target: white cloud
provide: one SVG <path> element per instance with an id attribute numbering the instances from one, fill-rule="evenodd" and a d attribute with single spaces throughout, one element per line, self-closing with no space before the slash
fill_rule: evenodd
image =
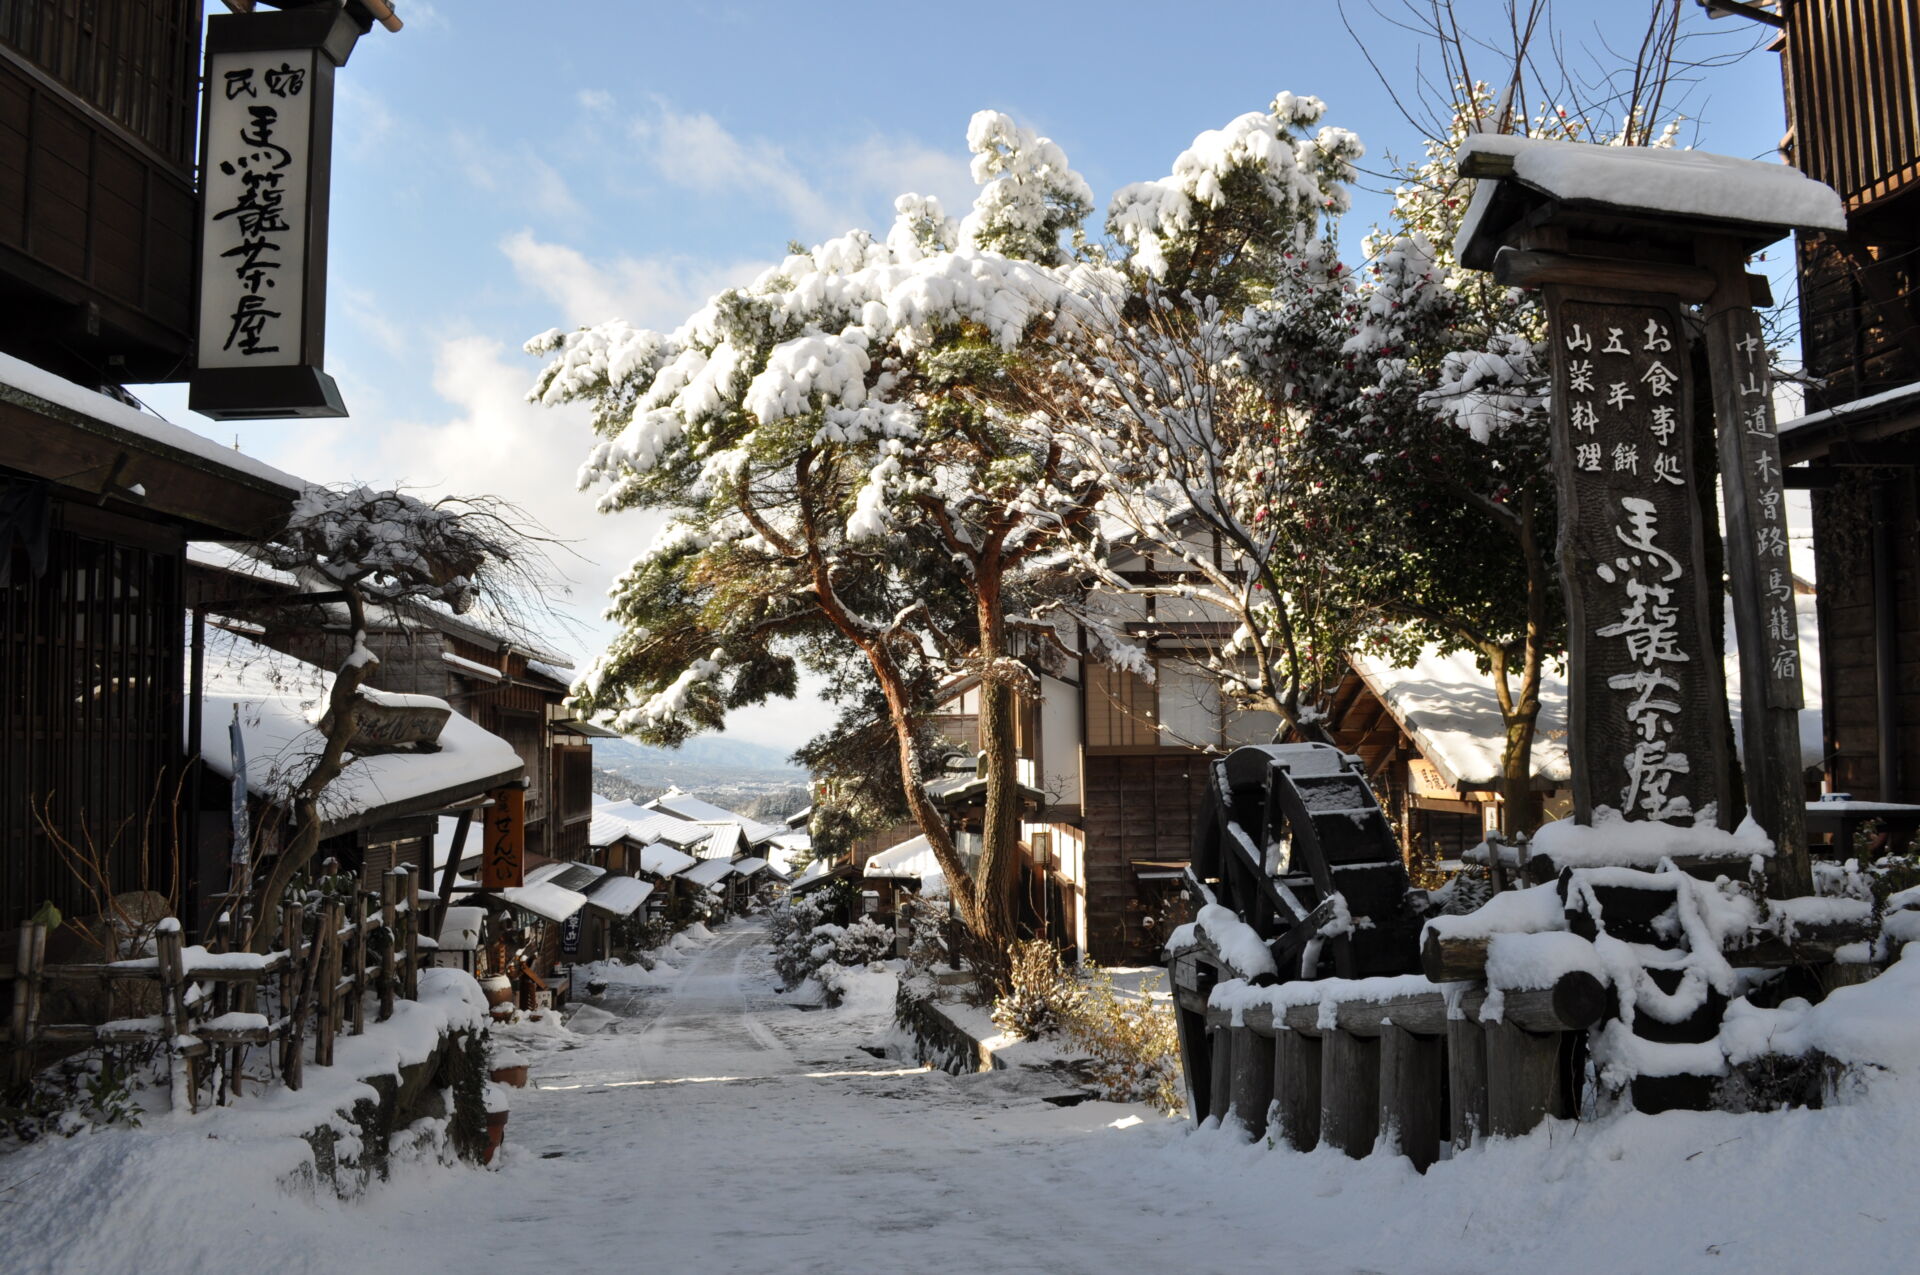
<path id="1" fill-rule="evenodd" d="M 670 331 L 720 290 L 748 283 L 772 263 L 745 261 L 721 265 L 680 258 L 621 258 L 596 262 L 570 246 L 539 240 L 531 230 L 523 229 L 502 240 L 501 248 L 522 282 L 543 294 L 561 310 L 562 326 L 587 325 L 618 317 L 640 326 Z"/>
<path id="2" fill-rule="evenodd" d="M 668 183 L 707 195 L 744 195 L 774 202 L 791 218 L 797 237 L 813 239 L 836 235 L 858 226 L 884 232 L 895 196 L 909 192 L 938 195 L 951 211 L 965 211 L 974 189 L 963 147 L 933 148 L 913 139 L 875 135 L 816 154 L 797 155 L 765 137 L 741 137 L 705 111 L 684 112 L 658 99 L 650 113 L 635 119 L 629 126 L 647 164 Z"/>
<path id="3" fill-rule="evenodd" d="M 543 217 L 572 224 L 584 219 L 585 210 L 558 169 L 534 152 L 530 144 L 522 143 L 510 148 L 497 147 L 485 139 L 457 132 L 451 138 L 451 152 L 463 175 L 476 188 L 511 200 Z"/>

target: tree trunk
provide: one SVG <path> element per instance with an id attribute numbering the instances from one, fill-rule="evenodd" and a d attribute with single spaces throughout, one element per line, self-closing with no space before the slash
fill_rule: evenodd
<path id="1" fill-rule="evenodd" d="M 998 576 L 978 579 L 977 612 L 980 630 L 981 698 L 978 732 L 984 763 L 986 786 L 982 852 L 973 883 L 979 923 L 973 930 L 988 959 L 999 953 L 998 970 L 983 971 L 999 979 L 1004 969 L 1005 953 L 1014 939 L 1013 899 L 1019 870 L 1019 820 L 1021 800 L 1016 743 L 1017 692 L 1003 663 L 1008 657 L 1005 647 L 1005 624 Z"/>
<path id="2" fill-rule="evenodd" d="M 319 847 L 321 826 L 320 801 L 326 789 L 348 765 L 344 754 L 357 726 L 357 695 L 377 662 L 372 656 L 357 661 L 350 655 L 336 674 L 329 696 L 330 726 L 325 733 L 321 755 L 292 797 L 295 833 L 254 895 L 255 923 L 249 947 L 260 954 L 269 950 L 279 934 L 280 901 L 294 878 L 314 857 Z M 356 648 L 364 644 L 366 623 L 364 601 L 354 585 L 343 585 L 350 628 Z"/>
<path id="3" fill-rule="evenodd" d="M 1522 705 L 1506 723 L 1502 760 L 1502 790 L 1501 831 L 1507 834 L 1530 833 L 1537 828 L 1542 817 L 1540 794 L 1533 788 L 1531 756 L 1539 706 L 1536 698 L 1521 701 Z"/>

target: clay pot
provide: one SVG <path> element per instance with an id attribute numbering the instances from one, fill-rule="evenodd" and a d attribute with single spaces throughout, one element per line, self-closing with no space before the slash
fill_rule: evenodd
<path id="1" fill-rule="evenodd" d="M 482 1161 L 482 1165 L 489 1165 L 503 1142 L 505 1129 L 510 1112 L 505 1111 L 487 1113 L 487 1142 Z"/>
<path id="2" fill-rule="evenodd" d="M 525 1087 L 529 1077 L 529 1065 L 524 1063 L 496 1067 L 491 1070 L 490 1077 L 494 1082 L 516 1088 Z"/>
<path id="3" fill-rule="evenodd" d="M 480 981 L 480 985 L 489 1006 L 510 1005 L 515 997 L 511 979 L 504 975 L 494 975 Z"/>

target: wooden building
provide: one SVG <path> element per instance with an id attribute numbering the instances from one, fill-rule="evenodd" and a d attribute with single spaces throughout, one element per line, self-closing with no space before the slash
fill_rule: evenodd
<path id="1" fill-rule="evenodd" d="M 187 759 L 183 737 L 185 560 L 190 539 L 246 540 L 275 532 L 289 515 L 299 480 L 140 412 L 116 387 L 131 381 L 184 379 L 191 369 L 197 211 L 194 193 L 195 129 L 202 6 L 197 0 L 121 0 L 113 4 L 25 0 L 0 6 L 0 715 L 0 928 L 51 900 L 68 914 L 91 912 L 95 904 L 55 849 L 56 840 L 91 849 L 117 890 L 171 880 L 177 863 L 173 813 Z"/>
<path id="2" fill-rule="evenodd" d="M 1780 426 L 1788 485 L 1811 488 L 1830 790 L 1868 801 L 1920 803 L 1920 477 L 1920 182 L 1920 0 L 1789 0 L 1782 8 L 1779 41 L 1790 124 L 1783 148 L 1789 161 L 1839 192 L 1847 210 L 1847 234 L 1802 235 L 1799 240 L 1801 345 L 1809 383 L 1806 417 Z"/>
<path id="3" fill-rule="evenodd" d="M 565 657 L 545 650 L 525 638 L 499 633 L 471 620 L 423 603 L 371 608 L 368 646 L 380 659 L 367 684 L 380 691 L 434 696 L 514 748 L 526 768 L 527 850 L 555 858 L 578 859 L 590 852 L 592 737 L 606 732 L 574 719 L 562 703 L 573 675 Z M 306 585 L 227 546 L 196 546 L 186 579 L 190 603 L 219 613 L 218 602 L 242 599 L 251 602 L 299 593 Z M 259 630 L 257 640 L 298 659 L 336 669 L 351 647 L 343 613 L 325 606 L 249 607 L 235 614 Z"/>

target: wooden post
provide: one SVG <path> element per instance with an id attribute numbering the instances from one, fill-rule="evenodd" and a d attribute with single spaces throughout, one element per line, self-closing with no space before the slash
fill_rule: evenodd
<path id="1" fill-rule="evenodd" d="M 25 1084 L 33 1074 L 35 1028 L 37 1023 L 39 991 L 47 931 L 46 925 L 22 923 L 17 932 L 10 1024 L 10 1041 L 13 1050 L 10 1080 L 13 1087 Z"/>
<path id="2" fill-rule="evenodd" d="M 340 948 L 339 930 L 342 907 L 337 900 L 329 899 L 320 908 L 317 924 L 315 961 L 317 969 L 316 994 L 315 1062 L 317 1066 L 331 1066 L 333 1061 L 333 1044 L 337 1021 Z"/>
<path id="3" fill-rule="evenodd" d="M 1188 1008 L 1182 1001 L 1185 993 L 1176 990 L 1174 1013 L 1189 1114 L 1195 1125 L 1205 1120 L 1210 1106 L 1210 1058 L 1204 1012 Z"/>
<path id="4" fill-rule="evenodd" d="M 1319 1144 L 1321 1131 L 1321 1112 L 1322 1044 L 1320 1038 L 1297 1031 L 1282 1029 L 1275 1032 L 1274 1065 L 1276 1102 L 1273 1116 L 1278 1122 L 1280 1136 L 1288 1146 L 1300 1151 L 1311 1151 Z"/>
<path id="5" fill-rule="evenodd" d="M 406 901 L 404 965 L 405 977 L 405 997 L 410 1000 L 418 998 L 420 913 L 419 874 L 409 865 L 404 870 L 402 894 Z"/>
<path id="6" fill-rule="evenodd" d="M 1488 1131 L 1487 1114 L 1488 1095 L 1486 1043 L 1481 1024 L 1465 1017 L 1450 1020 L 1447 1027 L 1447 1068 L 1450 1126 L 1455 1149 L 1465 1150 Z"/>
<path id="7" fill-rule="evenodd" d="M 1231 1061 L 1232 1092 L 1230 1105 L 1234 1116 L 1246 1131 L 1249 1140 L 1258 1140 L 1266 1134 L 1273 1094 L 1274 1068 L 1274 1050 L 1249 1027 L 1229 1027 L 1224 1034 L 1232 1036 Z"/>
<path id="8" fill-rule="evenodd" d="M 1487 1132 L 1493 1136 L 1519 1136 L 1530 1131 L 1549 1115 L 1557 1112 L 1561 1104 L 1558 1033 L 1533 1033 L 1504 1022 L 1484 1024 L 1487 1088 Z"/>
<path id="9" fill-rule="evenodd" d="M 381 923 L 384 929 L 384 940 L 381 950 L 381 970 L 379 980 L 379 1009 L 377 1020 L 383 1022 L 392 1016 L 395 998 L 396 968 L 396 946 L 398 931 L 396 881 L 392 873 L 382 875 L 380 882 Z"/>
<path id="10" fill-rule="evenodd" d="M 357 1036 L 364 1032 L 365 1014 L 366 973 L 368 958 L 367 930 L 368 926 L 367 896 L 363 886 L 354 890 L 352 897 L 353 919 L 352 977 L 351 1002 L 352 1033 Z"/>
<path id="11" fill-rule="evenodd" d="M 1698 253 L 1714 269 L 1718 286 L 1706 307 L 1706 331 L 1726 523 L 1726 558 L 1740 662 L 1742 759 L 1748 808 L 1778 847 L 1768 867 L 1768 894 L 1778 898 L 1812 894 L 1811 870 L 1806 847 L 1804 787 L 1798 720 L 1803 701 L 1796 598 L 1789 556 L 1784 481 L 1765 346 L 1741 252 L 1730 240 L 1702 242 Z"/>
<path id="12" fill-rule="evenodd" d="M 1385 1144 L 1408 1157 L 1423 1174 L 1438 1157 L 1441 1141 L 1446 1137 L 1447 1071 L 1444 1037 L 1417 1036 L 1398 1027 L 1389 1027 L 1380 1038 L 1379 1093 L 1379 1125 Z"/>
<path id="13" fill-rule="evenodd" d="M 1379 1132 L 1379 1037 L 1362 1037 L 1346 1031 L 1331 1030 L 1322 1037 L 1321 1062 L 1321 1132 L 1323 1141 L 1355 1158 L 1363 1158 L 1372 1151 Z"/>
<path id="14" fill-rule="evenodd" d="M 1217 1124 L 1224 1124 L 1231 1105 L 1232 1043 L 1230 1030 L 1222 1027 L 1209 1030 L 1206 1035 L 1210 1050 L 1209 1117 Z"/>
<path id="15" fill-rule="evenodd" d="M 169 1052 L 175 1068 L 184 1068 L 184 1080 L 190 1111 L 197 1111 L 198 1071 L 195 1057 L 184 1052 L 179 1041 L 190 1033 L 191 1020 L 186 1001 L 187 984 L 185 976 L 182 934 L 177 919 L 167 917 L 155 932 L 156 960 L 162 988 L 162 1016 L 170 1031 Z"/>
<path id="16" fill-rule="evenodd" d="M 289 943 L 289 963 L 294 971 L 293 981 L 294 997 L 287 1011 L 288 1025 L 282 1048 L 282 1077 L 290 1089 L 300 1089 L 303 1083 L 306 1019 L 310 1009 L 312 989 L 320 956 L 315 944 L 306 942 L 304 910 L 297 905 L 289 905 L 284 913 L 283 928 Z M 316 924 L 316 941 L 321 937 Z"/>

